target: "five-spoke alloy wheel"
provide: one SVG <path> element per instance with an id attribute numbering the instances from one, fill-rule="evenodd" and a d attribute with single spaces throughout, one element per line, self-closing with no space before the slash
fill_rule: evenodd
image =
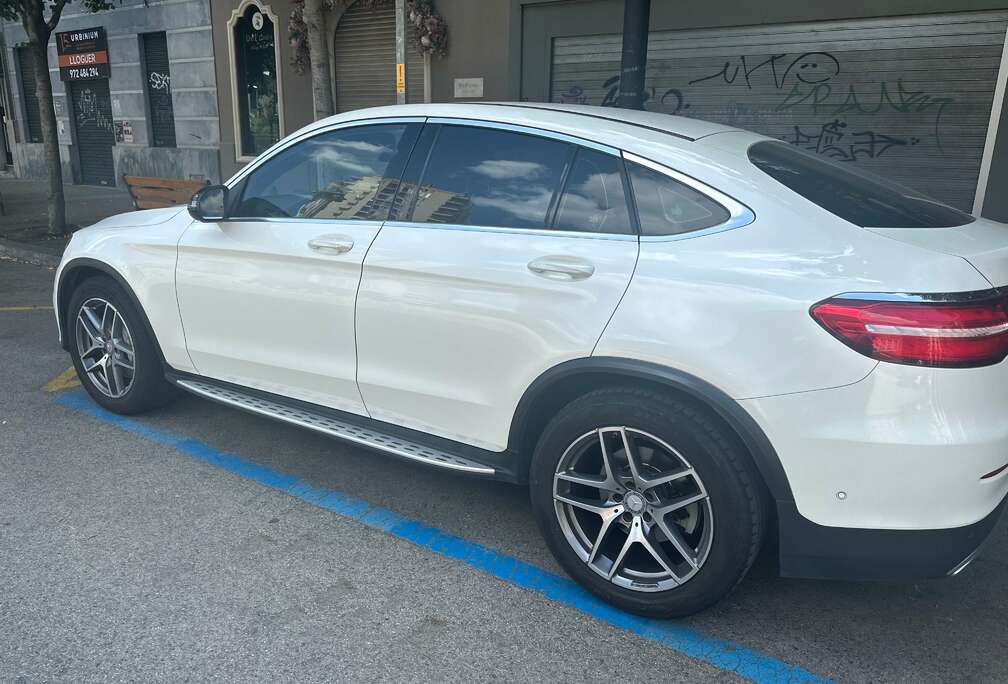
<path id="1" fill-rule="evenodd" d="M 85 388 L 95 401 L 107 409 L 118 413 L 136 414 L 164 404 L 177 395 L 175 388 L 166 381 L 160 353 L 142 313 L 122 287 L 109 277 L 93 276 L 78 284 L 70 296 L 65 313 L 65 329 L 77 374 Z"/>
<path id="2" fill-rule="evenodd" d="M 111 303 L 97 296 L 84 302 L 77 313 L 76 347 L 87 377 L 102 394 L 114 399 L 124 396 L 132 386 L 135 374 L 136 362 L 132 335 L 122 316 Z"/>
<path id="3" fill-rule="evenodd" d="M 623 609 L 648 616 L 675 617 L 691 614 L 715 603 L 730 592 L 746 574 L 762 544 L 766 512 L 764 496 L 754 464 L 730 428 L 696 402 L 658 389 L 619 386 L 598 389 L 574 399 L 558 412 L 540 434 L 530 465 L 530 493 L 537 520 L 551 551 L 567 572 L 587 589 Z"/>
<path id="4" fill-rule="evenodd" d="M 670 445 L 647 432 L 621 426 L 599 428 L 582 436 L 569 446 L 559 463 L 554 479 L 554 496 L 557 519 L 569 543 L 589 568 L 619 586 L 638 591 L 659 591 L 681 585 L 695 575 L 707 558 L 713 538 L 713 512 L 708 494 L 699 476 L 686 459 Z"/>

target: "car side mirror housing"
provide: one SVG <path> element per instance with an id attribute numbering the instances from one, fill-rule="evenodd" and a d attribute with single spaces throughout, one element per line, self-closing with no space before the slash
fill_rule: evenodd
<path id="1" fill-rule="evenodd" d="M 197 191 L 192 197 L 188 205 L 188 212 L 195 220 L 203 222 L 212 222 L 225 220 L 228 195 L 228 188 L 223 185 L 209 185 Z"/>

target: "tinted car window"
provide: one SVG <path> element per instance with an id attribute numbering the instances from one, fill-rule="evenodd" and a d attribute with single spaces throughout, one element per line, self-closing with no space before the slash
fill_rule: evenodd
<path id="1" fill-rule="evenodd" d="M 443 125 L 437 138 L 419 189 L 412 217 L 413 221 L 422 222 L 524 228 L 542 228 L 546 226 L 547 214 L 569 154 L 569 144 L 544 138 L 494 129 L 451 125 Z"/>
<path id="2" fill-rule="evenodd" d="M 926 197 L 918 192 L 857 169 L 827 160 L 783 142 L 766 141 L 754 144 L 749 149 L 749 159 L 758 168 L 803 197 L 837 216 L 862 227 L 921 228 L 952 227 L 972 222 L 975 218 L 958 210 Z"/>
<path id="3" fill-rule="evenodd" d="M 636 203 L 642 235 L 675 235 L 704 229 L 722 224 L 730 218 L 730 212 L 722 206 L 702 193 L 666 175 L 636 163 L 627 161 L 627 168 Z"/>
<path id="4" fill-rule="evenodd" d="M 632 233 L 630 216 L 625 196 L 622 175 L 622 162 L 620 158 L 585 148 L 579 148 L 561 197 L 554 225 L 556 229 L 600 233 Z"/>
<path id="5" fill-rule="evenodd" d="M 382 124 L 330 131 L 300 142 L 278 154 L 252 173 L 247 181 L 240 201 L 231 213 L 231 217 L 263 217 L 333 219 L 386 220 L 403 168 L 419 129 L 419 124 Z"/>

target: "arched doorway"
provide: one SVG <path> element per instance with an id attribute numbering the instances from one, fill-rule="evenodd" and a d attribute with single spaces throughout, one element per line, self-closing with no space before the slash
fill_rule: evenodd
<path id="1" fill-rule="evenodd" d="M 395 17 L 394 4 L 390 1 L 377 7 L 372 8 L 356 3 L 350 6 L 340 18 L 335 32 L 333 56 L 333 68 L 335 75 L 335 95 L 337 113 L 367 107 L 395 104 Z M 416 49 L 411 29 L 408 25 L 406 40 L 407 103 L 423 102 L 423 58 Z"/>

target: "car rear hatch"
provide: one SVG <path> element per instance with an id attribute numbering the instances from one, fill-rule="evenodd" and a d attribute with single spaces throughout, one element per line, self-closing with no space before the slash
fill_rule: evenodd
<path id="1" fill-rule="evenodd" d="M 868 230 L 895 240 L 927 249 L 964 258 L 995 286 L 1001 288 L 1008 288 L 1008 224 L 1001 223 L 985 219 L 978 219 L 968 224 L 956 227 L 938 228 L 866 228 Z"/>

